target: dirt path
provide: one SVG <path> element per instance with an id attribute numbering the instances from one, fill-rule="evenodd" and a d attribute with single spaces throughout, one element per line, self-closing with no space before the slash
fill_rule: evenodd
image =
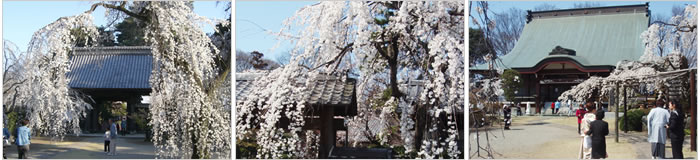
<path id="1" fill-rule="evenodd" d="M 491 146 L 495 152 L 493 158 L 522 158 L 527 159 L 531 158 L 544 159 L 575 159 L 578 153 L 579 147 L 581 142 L 577 132 L 577 125 L 575 117 L 541 116 L 526 116 L 522 117 L 515 117 L 510 130 L 503 130 L 499 128 L 495 128 L 489 131 Z M 638 132 L 620 133 L 620 143 L 614 143 L 614 125 L 610 124 L 610 135 L 606 137 L 607 147 L 607 151 L 610 159 L 631 159 L 640 158 L 647 159 L 651 158 L 648 153 L 650 150 L 649 145 L 646 141 L 646 133 Z M 470 157 L 475 159 L 488 157 L 485 152 L 481 151 L 481 157 L 476 156 L 476 134 L 470 129 L 469 146 L 469 153 Z M 690 145 L 686 144 L 684 151 L 685 158 L 695 158 L 698 152 L 689 152 Z M 486 141 L 484 132 L 480 132 L 479 142 L 484 145 Z M 666 151 L 668 156 L 671 156 L 670 142 Z M 615 120 L 606 118 L 609 123 Z"/>
<path id="2" fill-rule="evenodd" d="M 29 158 L 34 159 L 151 159 L 155 158 L 155 148 L 151 142 L 144 142 L 143 138 L 139 139 L 133 138 L 122 138 L 118 139 L 117 148 L 117 156 L 107 156 L 104 150 L 104 142 L 102 137 L 67 137 L 62 141 L 52 141 L 46 137 L 33 137 L 30 147 Z M 18 157 L 16 148 L 15 146 L 3 148 L 9 159 L 15 159 Z"/>

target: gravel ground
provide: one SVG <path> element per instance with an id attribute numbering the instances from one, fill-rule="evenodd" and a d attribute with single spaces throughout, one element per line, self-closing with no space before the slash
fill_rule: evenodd
<path id="1" fill-rule="evenodd" d="M 529 159 L 533 158 L 542 159 L 576 159 L 581 141 L 577 133 L 577 123 L 575 117 L 557 116 L 523 116 L 521 117 L 514 117 L 510 130 L 502 130 L 497 123 L 488 131 L 489 139 L 493 153 L 493 158 L 510 158 Z M 610 123 L 610 134 L 606 138 L 607 150 L 610 159 L 650 159 L 650 144 L 646 142 L 646 132 L 632 132 L 626 133 L 620 132 L 620 143 L 614 143 L 614 125 L 610 122 L 614 121 L 614 116 L 608 116 L 604 119 Z M 484 150 L 480 150 L 480 157 L 476 153 L 476 140 L 475 128 L 470 129 L 469 146 L 469 154 L 471 159 L 487 158 L 488 156 Z M 697 152 L 690 152 L 689 138 L 687 138 L 684 148 L 684 152 L 685 158 L 693 159 L 696 158 Z M 479 142 L 481 146 L 485 146 L 486 140 L 485 132 L 481 128 L 479 136 Z M 670 142 L 667 143 L 666 155 L 670 157 L 671 153 Z"/>

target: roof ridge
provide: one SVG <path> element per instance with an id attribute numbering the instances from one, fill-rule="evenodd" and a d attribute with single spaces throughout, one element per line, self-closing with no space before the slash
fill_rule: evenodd
<path id="1" fill-rule="evenodd" d="M 151 47 L 149 46 L 111 46 L 107 47 L 75 47 L 73 52 L 77 55 L 136 55 L 151 55 Z"/>
<path id="2" fill-rule="evenodd" d="M 270 73 L 258 72 L 237 72 L 235 73 L 236 77 L 236 81 L 253 81 L 258 79 L 256 78 L 258 78 L 266 75 Z M 342 80 L 346 77 L 342 76 L 339 76 L 323 74 L 321 74 L 316 77 L 316 80 Z"/>
<path id="3" fill-rule="evenodd" d="M 648 2 L 644 4 L 630 5 L 608 6 L 581 8 L 559 9 L 553 10 L 537 11 L 527 10 L 526 21 L 528 23 L 534 19 L 547 18 L 559 18 L 563 17 L 584 16 L 614 15 L 615 14 L 644 14 L 648 17 L 650 13 Z"/>
<path id="4" fill-rule="evenodd" d="M 74 50 L 94 49 L 151 49 L 151 47 L 149 46 L 100 46 L 98 47 L 74 47 Z"/>

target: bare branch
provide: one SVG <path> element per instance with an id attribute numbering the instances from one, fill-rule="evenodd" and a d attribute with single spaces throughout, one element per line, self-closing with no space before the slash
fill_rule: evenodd
<path id="1" fill-rule="evenodd" d="M 656 21 L 651 24 L 658 24 L 670 26 L 674 26 L 679 32 L 693 32 L 697 27 L 697 25 L 681 26 L 680 26 L 676 24 L 672 24 L 661 21 Z"/>
<path id="2" fill-rule="evenodd" d="M 112 4 L 102 3 L 97 3 L 92 5 L 90 10 L 89 10 L 84 13 L 90 13 L 94 11 L 97 7 L 97 6 L 101 6 L 107 8 L 114 9 L 122 12 L 130 16 L 144 21 L 148 21 L 148 17 L 132 12 L 125 8 L 125 4 L 128 2 L 124 1 L 126 2 L 123 2 L 118 6 Z"/>
<path id="3" fill-rule="evenodd" d="M 352 51 L 352 47 L 354 44 L 355 43 L 351 43 L 342 48 L 338 47 L 338 49 L 341 49 L 341 51 L 336 57 L 329 61 L 325 63 L 321 64 L 318 66 L 313 68 L 312 70 L 318 69 L 319 68 L 323 66 L 327 66 L 332 64 L 336 62 L 336 61 L 338 62 L 334 69 L 335 70 L 339 66 L 340 62 L 344 56 L 346 54 L 351 51 Z"/>

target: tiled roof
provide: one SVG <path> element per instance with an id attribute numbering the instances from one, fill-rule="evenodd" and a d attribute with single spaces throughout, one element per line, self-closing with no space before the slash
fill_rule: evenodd
<path id="1" fill-rule="evenodd" d="M 635 8 L 641 8 L 641 10 L 629 12 L 618 12 L 614 10 L 610 13 L 604 13 L 597 11 L 586 9 L 571 10 L 577 12 L 589 12 L 585 16 L 562 14 L 555 16 L 546 16 L 539 19 L 537 13 L 530 22 L 525 25 L 515 47 L 507 54 L 500 57 L 502 63 L 492 66 L 498 69 L 512 69 L 531 68 L 535 67 L 542 61 L 549 59 L 565 59 L 573 61 L 584 67 L 605 66 L 616 66 L 617 62 L 623 60 L 637 60 L 644 52 L 644 44 L 639 36 L 649 27 L 649 17 L 645 7 L 631 6 Z M 576 51 L 574 55 L 550 55 L 551 50 L 558 46 Z M 472 70 L 488 70 L 488 64 L 481 64 L 468 68 Z M 545 14 L 551 14 L 558 11 L 549 12 Z M 613 7 L 606 7 L 607 10 Z"/>
<path id="2" fill-rule="evenodd" d="M 316 104 L 333 105 L 340 104 L 347 105 L 351 104 L 354 97 L 355 81 L 353 80 L 348 80 L 344 81 L 341 78 L 332 76 L 320 76 L 315 82 L 316 84 L 311 89 L 310 95 L 304 97 L 310 97 L 306 101 L 310 104 Z M 249 95 L 254 87 L 254 83 L 256 79 L 264 75 L 260 73 L 236 73 L 236 102 L 242 102 Z M 302 80 L 298 80 L 298 85 L 303 85 Z"/>
<path id="3" fill-rule="evenodd" d="M 70 71 L 67 75 L 70 88 L 84 88 L 107 89 L 150 89 L 149 79 L 152 69 L 152 57 L 150 48 L 143 46 L 121 46 L 117 47 L 105 47 L 75 48 L 70 61 Z"/>

